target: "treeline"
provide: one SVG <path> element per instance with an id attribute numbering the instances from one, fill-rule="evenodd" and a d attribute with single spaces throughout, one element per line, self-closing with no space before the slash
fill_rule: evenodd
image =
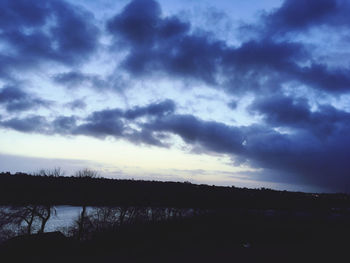
<path id="1" fill-rule="evenodd" d="M 104 206 L 126 206 L 192 208 L 223 209 L 239 208 L 276 209 L 319 209 L 342 208 L 350 207 L 350 199 L 348 194 L 315 194 L 298 192 L 278 191 L 264 188 L 256 189 L 191 184 L 187 182 L 169 182 L 113 179 L 91 177 L 87 176 L 58 176 L 47 174 L 31 175 L 23 173 L 0 173 L 0 205 L 23 205 L 27 204 L 50 205 Z"/>
<path id="2" fill-rule="evenodd" d="M 72 237 L 78 240 L 88 240 L 98 233 L 110 232 L 114 232 L 127 225 L 133 225 L 149 223 L 155 223 L 181 219 L 208 214 L 207 210 L 177 208 L 161 207 L 134 207 L 130 206 L 110 207 L 88 207 L 82 206 L 79 214 L 69 227 L 58 227 L 54 231 L 61 231 L 67 236 Z M 57 216 L 57 211 L 55 206 L 47 205 L 24 205 L 22 206 L 8 206 L 0 207 L 0 243 L 5 240 L 18 236 L 44 233 L 46 225 L 50 218 Z"/>

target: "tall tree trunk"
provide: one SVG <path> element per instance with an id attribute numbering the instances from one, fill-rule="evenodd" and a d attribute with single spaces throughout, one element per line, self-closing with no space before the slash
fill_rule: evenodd
<path id="1" fill-rule="evenodd" d="M 81 211 L 80 219 L 78 225 L 78 240 L 81 240 L 83 232 L 84 232 L 84 225 L 86 214 L 86 207 L 85 204 L 82 208 L 82 213 Z"/>
<path id="2" fill-rule="evenodd" d="M 43 233 L 45 229 L 46 224 L 49 219 L 51 216 L 51 206 L 47 206 L 45 207 L 47 214 L 46 212 L 46 217 L 45 215 L 45 211 L 43 211 L 40 217 L 41 217 L 41 227 L 39 231 L 39 233 Z"/>
<path id="3" fill-rule="evenodd" d="M 125 217 L 128 211 L 128 207 L 120 207 L 119 210 L 120 211 L 119 218 L 119 225 L 123 225 Z"/>
<path id="4" fill-rule="evenodd" d="M 28 226 L 27 227 L 27 234 L 30 235 L 32 231 L 32 225 L 34 221 L 34 218 L 36 214 L 36 206 L 31 207 L 33 208 L 28 208 L 30 212 L 30 218 L 27 222 Z"/>

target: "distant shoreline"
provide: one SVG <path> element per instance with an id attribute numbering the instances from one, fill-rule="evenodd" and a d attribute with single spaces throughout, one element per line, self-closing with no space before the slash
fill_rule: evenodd
<path id="1" fill-rule="evenodd" d="M 55 176 L 37 176 L 21 173 L 0 173 L 0 205 L 44 204 L 59 205 L 69 205 L 78 206 L 82 205 L 95 206 L 142 206 L 192 208 L 225 209 L 236 208 L 269 209 L 319 209 L 346 208 L 350 207 L 350 196 L 346 194 L 323 194 L 283 191 L 279 191 L 265 188 L 255 189 L 219 186 L 199 185 L 186 182 L 170 182 L 93 178 Z"/>

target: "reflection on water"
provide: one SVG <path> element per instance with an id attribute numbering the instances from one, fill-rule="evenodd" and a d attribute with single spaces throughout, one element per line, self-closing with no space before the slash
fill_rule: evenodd
<path id="1" fill-rule="evenodd" d="M 61 228 L 65 228 L 71 226 L 78 217 L 80 215 L 82 208 L 81 206 L 80 206 L 61 205 L 63 206 L 55 206 L 56 210 L 56 215 L 53 214 L 50 218 L 46 225 L 45 230 L 47 232 L 59 230 Z M 94 207 L 87 207 L 87 212 L 91 211 Z"/>
<path id="2" fill-rule="evenodd" d="M 350 209 L 338 209 L 334 208 L 330 211 L 322 215 L 318 213 L 314 215 L 311 211 L 284 210 L 266 209 L 267 210 L 255 209 L 250 209 L 246 210 L 248 214 L 264 216 L 265 217 L 277 217 L 300 218 L 310 218 L 314 216 L 319 217 L 323 217 L 333 221 L 336 220 L 350 220 Z M 81 212 L 82 208 L 81 206 L 75 206 L 63 205 L 61 206 L 55 206 L 57 213 L 52 215 L 47 224 L 45 230 L 47 232 L 61 230 L 61 231 L 68 228 L 73 225 L 75 220 L 77 220 Z M 183 216 L 190 216 L 194 213 L 193 209 L 187 209 L 186 213 L 183 214 Z M 91 211 L 94 207 L 87 207 L 87 212 Z M 1 208 L 6 208 L 5 206 Z"/>
<path id="3" fill-rule="evenodd" d="M 63 228 L 71 226 L 76 219 L 77 219 L 82 208 L 77 206 L 56 206 L 57 215 L 53 215 L 49 220 L 46 227 L 46 231 L 53 231 L 63 227 Z"/>

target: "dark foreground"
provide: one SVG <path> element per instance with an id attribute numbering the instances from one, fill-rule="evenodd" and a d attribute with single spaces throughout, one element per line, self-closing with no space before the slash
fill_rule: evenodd
<path id="1" fill-rule="evenodd" d="M 297 216 L 289 212 L 272 215 L 268 215 L 258 212 L 254 214 L 242 211 L 236 212 L 213 212 L 213 214 L 178 220 L 173 220 L 164 222 L 127 225 L 114 230 L 96 232 L 89 240 L 81 241 L 66 237 L 59 232 L 17 237 L 3 243 L 0 247 L 0 262 L 144 262 L 318 262 L 322 261 L 335 262 L 348 262 L 350 247 L 350 221 L 347 216 L 334 217 L 321 213 L 315 213 L 310 216 Z"/>

